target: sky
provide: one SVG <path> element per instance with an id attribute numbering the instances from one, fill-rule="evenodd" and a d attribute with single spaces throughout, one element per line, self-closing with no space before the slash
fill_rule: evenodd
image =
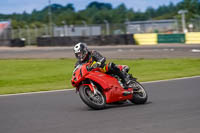
<path id="1" fill-rule="evenodd" d="M 118 6 L 119 4 L 123 3 L 125 4 L 127 8 L 132 8 L 136 11 L 140 10 L 141 11 L 146 11 L 144 10 L 148 7 L 151 7 L 156 8 L 161 5 L 167 5 L 171 2 L 175 4 L 183 0 L 51 0 L 51 3 L 55 3 L 63 5 L 68 5 L 66 4 L 72 3 L 77 11 L 80 10 L 85 9 L 88 4 L 94 1 L 102 2 L 107 3 L 111 3 L 114 8 Z M 21 13 L 25 11 L 28 13 L 30 13 L 34 10 L 32 9 L 40 10 L 44 8 L 44 7 L 48 5 L 48 0 L 0 0 L 0 13 L 5 14 L 17 13 Z"/>

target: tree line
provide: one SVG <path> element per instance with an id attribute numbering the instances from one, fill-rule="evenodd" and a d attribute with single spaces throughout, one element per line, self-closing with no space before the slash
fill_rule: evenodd
<path id="1" fill-rule="evenodd" d="M 123 23 L 127 21 L 136 21 L 149 20 L 172 19 L 180 19 L 180 15 L 178 15 L 178 11 L 182 9 L 189 11 L 186 15 L 187 22 L 193 19 L 200 19 L 200 0 L 184 0 L 176 4 L 171 3 L 167 5 L 162 5 L 155 9 L 149 6 L 145 11 L 136 11 L 132 8 L 128 9 L 123 3 L 114 8 L 112 6 L 110 3 L 103 3 L 94 1 L 89 4 L 84 10 L 76 11 L 72 3 L 70 3 L 64 6 L 59 4 L 51 4 L 50 8 L 47 6 L 42 9 L 38 11 L 34 9 L 31 13 L 26 13 L 25 10 L 22 14 L 16 13 L 7 15 L 3 14 L 0 14 L 0 19 L 5 20 L 9 19 L 12 20 L 12 27 L 15 28 L 19 28 L 19 27 L 23 28 L 27 25 L 31 27 L 41 27 L 49 23 L 49 8 L 51 10 L 52 22 L 56 25 L 62 25 L 66 24 L 70 25 L 83 24 L 83 20 L 88 24 L 103 24 L 106 20 L 110 23 L 114 24 L 119 23 Z"/>

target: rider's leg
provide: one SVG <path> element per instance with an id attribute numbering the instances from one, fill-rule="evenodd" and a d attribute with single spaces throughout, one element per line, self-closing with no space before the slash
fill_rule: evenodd
<path id="1" fill-rule="evenodd" d="M 108 63 L 106 66 L 107 72 L 111 72 L 111 73 L 115 74 L 120 77 L 122 81 L 125 86 L 125 88 L 129 88 L 127 87 L 130 82 L 130 78 L 129 80 L 128 75 L 127 73 L 120 70 L 117 66 L 116 64 L 115 66 L 115 64 L 111 62 L 112 63 Z"/>

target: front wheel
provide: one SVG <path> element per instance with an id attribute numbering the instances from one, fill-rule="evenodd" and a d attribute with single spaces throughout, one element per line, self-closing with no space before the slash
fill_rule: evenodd
<path id="1" fill-rule="evenodd" d="M 142 104 L 146 103 L 147 99 L 148 99 L 148 95 L 145 89 L 139 82 L 135 81 L 134 80 L 133 87 L 134 91 L 133 92 L 133 97 L 130 101 L 135 104 Z"/>
<path id="2" fill-rule="evenodd" d="M 79 93 L 80 97 L 84 103 L 93 109 L 99 110 L 100 109 L 104 109 L 106 104 L 106 100 L 104 96 L 101 92 L 97 90 L 97 93 L 95 94 L 93 93 L 89 87 L 90 86 L 85 85 L 83 87 L 82 85 L 79 89 Z"/>

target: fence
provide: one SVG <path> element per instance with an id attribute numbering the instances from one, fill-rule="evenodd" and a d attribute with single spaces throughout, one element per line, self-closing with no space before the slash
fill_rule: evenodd
<path id="1" fill-rule="evenodd" d="M 31 29 L 28 27 L 24 29 L 19 28 L 17 29 L 11 29 L 11 31 L 12 39 L 19 38 L 20 38 L 26 41 L 26 45 L 34 45 L 38 42 L 35 41 L 37 41 L 37 37 L 42 37 L 40 36 L 46 37 L 44 36 L 49 36 L 49 32 L 47 28 L 46 30 L 46 27 L 41 28 L 37 28 Z"/>
<path id="2" fill-rule="evenodd" d="M 88 25 L 84 23 L 83 25 L 67 25 L 59 26 L 53 25 L 53 27 L 49 27 L 48 25 L 43 25 L 42 27 L 38 28 L 39 27 L 31 28 L 27 26 L 25 27 L 27 28 L 18 28 L 16 29 L 8 28 L 2 33 L 0 33 L 0 40 L 9 40 L 19 38 L 23 38 L 21 39 L 25 40 L 26 45 L 32 45 L 37 44 L 37 38 L 40 37 L 64 37 L 69 36 L 67 37 L 76 36 L 95 36 L 116 35 L 128 34 L 143 33 L 180 33 L 182 28 L 181 27 L 181 22 L 177 20 L 154 20 L 150 21 L 144 21 L 128 22 L 121 24 L 109 24 L 106 20 L 104 24 L 94 25 Z M 193 32 L 195 32 L 200 31 L 200 19 L 194 19 L 196 20 L 191 20 L 187 25 L 188 31 Z"/>

